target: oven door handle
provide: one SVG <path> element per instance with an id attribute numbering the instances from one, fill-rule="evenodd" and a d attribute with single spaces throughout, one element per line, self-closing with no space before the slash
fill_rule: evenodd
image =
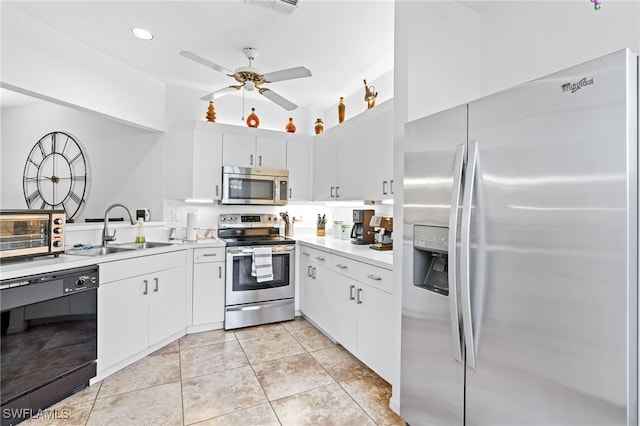
<path id="1" fill-rule="evenodd" d="M 227 254 L 235 256 L 249 255 L 253 255 L 253 248 L 227 248 Z M 295 249 L 295 245 L 289 245 L 285 246 L 272 246 L 272 254 L 289 253 L 293 252 Z"/>
<path id="2" fill-rule="evenodd" d="M 226 310 L 230 312 L 237 311 L 250 311 L 266 309 L 284 305 L 291 304 L 291 299 L 286 300 L 276 301 L 271 301 L 266 304 L 255 304 L 246 306 L 226 306 Z"/>

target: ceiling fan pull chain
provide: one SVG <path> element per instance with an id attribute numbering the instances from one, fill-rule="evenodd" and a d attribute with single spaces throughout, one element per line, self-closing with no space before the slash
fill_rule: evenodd
<path id="1" fill-rule="evenodd" d="M 245 118 L 244 115 L 245 101 L 244 103 L 245 98 L 244 93 L 244 89 L 242 89 L 242 117 L 241 119 L 244 123 Z"/>

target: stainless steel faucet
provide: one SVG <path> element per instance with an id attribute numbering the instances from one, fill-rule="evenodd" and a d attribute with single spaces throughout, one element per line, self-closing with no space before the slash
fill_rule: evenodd
<path id="1" fill-rule="evenodd" d="M 132 215 L 128 208 L 124 204 L 116 203 L 111 205 L 106 209 L 104 217 L 104 225 L 102 235 L 102 246 L 106 246 L 108 242 L 116 240 L 115 236 L 116 232 L 115 228 L 113 234 L 109 234 L 108 225 L 108 215 L 111 210 L 115 207 L 120 207 L 124 208 L 127 212 L 130 219 L 131 225 L 135 225 Z"/>

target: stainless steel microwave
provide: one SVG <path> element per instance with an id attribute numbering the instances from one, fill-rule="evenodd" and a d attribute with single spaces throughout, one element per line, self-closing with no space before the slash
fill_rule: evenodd
<path id="1" fill-rule="evenodd" d="M 61 210 L 0 210 L 0 260 L 23 257 L 31 257 L 45 255 L 52 255 L 57 256 L 64 251 L 65 225 L 66 219 L 65 212 Z"/>
<path id="2" fill-rule="evenodd" d="M 288 201 L 288 171 L 250 168 L 230 166 L 223 166 L 223 187 L 221 204 L 236 205 L 286 205 Z"/>

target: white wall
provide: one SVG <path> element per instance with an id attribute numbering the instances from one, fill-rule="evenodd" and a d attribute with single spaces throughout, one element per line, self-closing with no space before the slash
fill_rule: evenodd
<path id="1" fill-rule="evenodd" d="M 93 111 L 119 121 L 152 130 L 163 129 L 165 124 L 165 87 L 163 83 L 124 64 L 66 35 L 2 2 L 1 7 L 1 44 L 2 56 L 0 86 L 81 110 Z"/>
<path id="2" fill-rule="evenodd" d="M 601 10 L 595 11 L 592 4 L 587 0 L 574 1 L 535 1 L 499 2 L 482 15 L 482 93 L 486 95 L 557 71 L 624 48 L 640 53 L 640 2 L 636 0 L 603 0 Z"/>
<path id="3" fill-rule="evenodd" d="M 92 114 L 46 102 L 33 104 L 1 110 L 1 133 L 0 156 L 1 178 L 0 185 L 0 207 L 4 209 L 27 208 L 22 189 L 22 175 L 27 155 L 38 140 L 50 131 L 64 131 L 74 136 L 85 152 L 89 177 L 85 206 L 80 210 L 78 220 L 103 217 L 105 210 L 111 203 L 122 202 L 132 210 L 146 207 L 151 210 L 152 220 L 162 220 L 162 165 L 164 161 L 161 133 L 151 133 Z M 117 208 L 112 214 L 119 217 L 127 214 Z"/>

